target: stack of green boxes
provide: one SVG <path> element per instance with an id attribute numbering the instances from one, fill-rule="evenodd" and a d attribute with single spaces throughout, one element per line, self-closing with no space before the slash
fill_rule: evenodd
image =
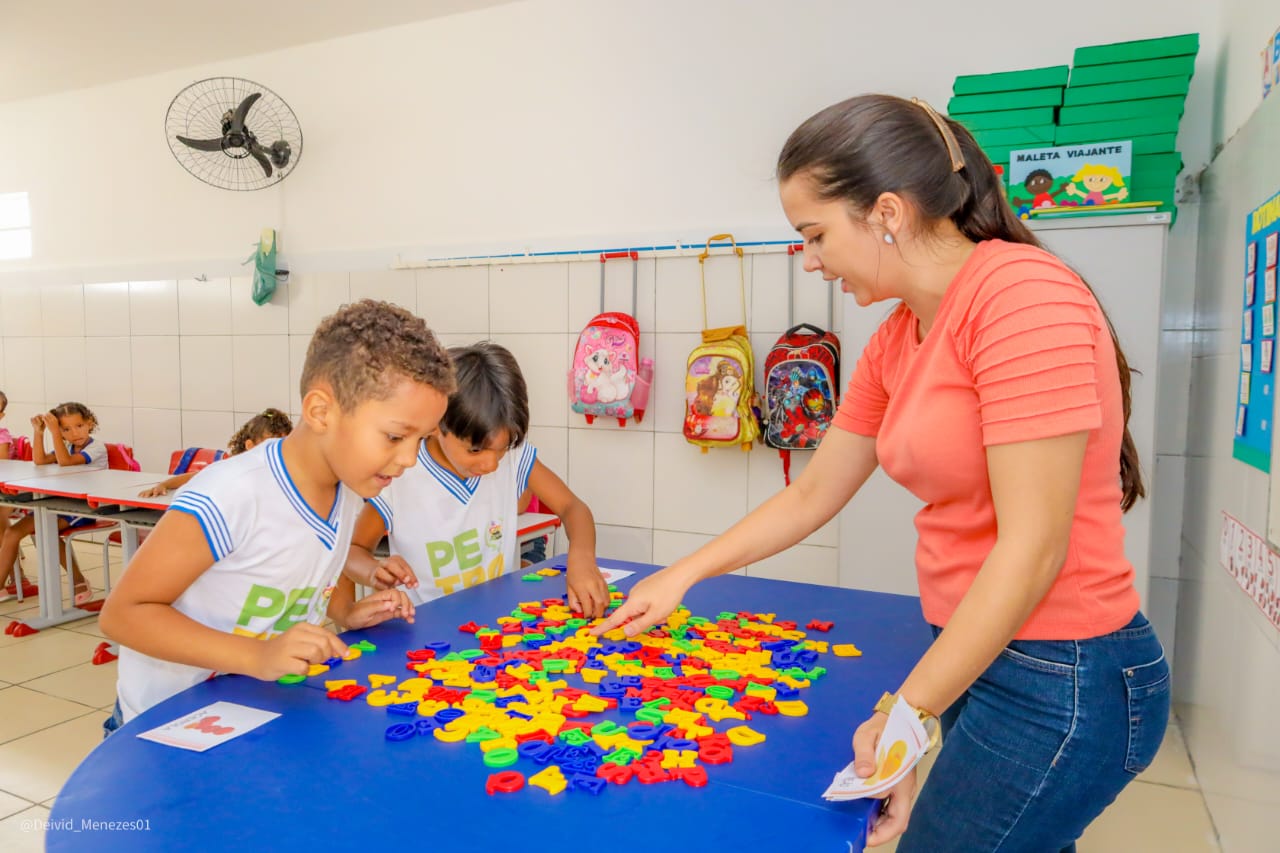
<path id="1" fill-rule="evenodd" d="M 1129 202 L 1158 201 L 1166 208 L 1173 210 L 1176 176 L 1183 166 L 1175 144 L 1198 48 L 1198 34 L 1187 35 L 1077 48 L 1059 119 L 1054 143 L 1058 145 L 1124 140 L 1133 140 L 1133 155 Z"/>
<path id="2" fill-rule="evenodd" d="M 1183 167 L 1176 145 L 1177 133 L 1198 49 L 1198 34 L 1176 36 L 1078 48 L 1072 65 L 956 77 L 948 110 L 949 116 L 968 128 L 993 163 L 1003 168 L 1007 180 L 1010 152 L 1015 150 L 1116 141 L 1133 140 L 1133 157 L 1127 202 L 1157 202 L 1173 212 L 1176 177 Z"/>
<path id="3" fill-rule="evenodd" d="M 1052 147 L 1054 143 L 1057 114 L 1068 79 L 1069 67 L 1063 66 L 957 77 L 947 111 L 950 116 L 968 128 L 993 163 L 1002 167 L 1007 175 L 1010 151 L 1029 148 Z"/>

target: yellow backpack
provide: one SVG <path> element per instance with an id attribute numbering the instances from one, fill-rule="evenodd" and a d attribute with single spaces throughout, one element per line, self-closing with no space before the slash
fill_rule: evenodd
<path id="1" fill-rule="evenodd" d="M 686 413 L 683 430 L 686 441 L 701 446 L 704 453 L 711 447 L 739 445 L 746 451 L 761 434 L 755 409 L 754 372 L 752 351 L 746 328 L 745 269 L 742 249 L 737 246 L 731 233 L 711 236 L 699 258 L 703 299 L 704 326 L 701 343 L 689 354 L 686 373 Z M 742 325 L 707 329 L 707 312 L 705 262 L 710 255 L 711 242 L 728 240 L 738 258 L 743 316 Z"/>

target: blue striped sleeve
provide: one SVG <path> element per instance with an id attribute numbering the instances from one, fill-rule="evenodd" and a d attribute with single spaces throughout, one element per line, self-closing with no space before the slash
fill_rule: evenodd
<path id="1" fill-rule="evenodd" d="M 93 459 L 90 454 L 86 451 L 82 451 L 78 454 L 84 459 L 85 464 L 93 463 Z"/>
<path id="2" fill-rule="evenodd" d="M 517 469 L 517 496 L 522 495 L 528 488 L 529 479 L 537 456 L 536 448 L 526 442 L 521 448 L 521 453 Z"/>
<path id="3" fill-rule="evenodd" d="M 186 513 L 194 517 L 200 525 L 215 561 L 222 560 L 234 550 L 235 546 L 225 519 L 213 499 L 206 495 L 188 490 L 184 490 L 171 502 L 170 509 Z"/>
<path id="4" fill-rule="evenodd" d="M 387 534 L 392 532 L 394 514 L 390 506 L 385 499 L 380 496 L 376 496 L 367 500 L 367 503 L 373 507 L 382 518 Z"/>

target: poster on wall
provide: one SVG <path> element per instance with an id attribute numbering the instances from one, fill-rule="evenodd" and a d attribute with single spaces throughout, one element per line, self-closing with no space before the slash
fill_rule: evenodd
<path id="1" fill-rule="evenodd" d="M 1273 356 L 1276 332 L 1277 289 L 1276 284 L 1278 254 L 1280 254 L 1280 192 L 1249 213 L 1246 222 L 1244 277 L 1242 292 L 1240 358 L 1235 414 L 1233 457 L 1264 472 L 1270 472 L 1274 407 L 1274 383 Z"/>
<path id="2" fill-rule="evenodd" d="M 1025 219 L 1037 211 L 1056 210 L 1061 207 L 1128 206 L 1130 180 L 1132 168 L 1132 141 L 1119 141 L 1011 151 L 1010 156 L 1009 179 L 1009 199 L 1016 212 Z"/>
<path id="3" fill-rule="evenodd" d="M 1219 547 L 1220 564 L 1262 611 L 1271 623 L 1280 628 L 1280 555 L 1269 548 L 1264 540 L 1232 516 L 1224 512 Z"/>
<path id="4" fill-rule="evenodd" d="M 1280 30 L 1278 28 L 1261 51 L 1262 65 L 1262 94 L 1264 98 L 1268 96 L 1273 88 L 1280 88 Z"/>

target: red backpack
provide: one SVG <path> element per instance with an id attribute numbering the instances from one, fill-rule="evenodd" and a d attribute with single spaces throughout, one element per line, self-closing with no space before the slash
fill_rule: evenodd
<path id="1" fill-rule="evenodd" d="M 834 333 L 807 323 L 792 326 L 782 334 L 766 356 L 764 364 L 765 444 L 778 450 L 783 464 L 784 480 L 789 486 L 790 450 L 815 450 L 830 426 L 838 404 L 838 384 L 840 380 L 840 341 Z M 789 316 L 794 302 L 794 262 L 791 257 L 796 251 L 794 246 L 788 249 L 788 270 Z M 832 318 L 829 312 L 828 326 Z"/>

